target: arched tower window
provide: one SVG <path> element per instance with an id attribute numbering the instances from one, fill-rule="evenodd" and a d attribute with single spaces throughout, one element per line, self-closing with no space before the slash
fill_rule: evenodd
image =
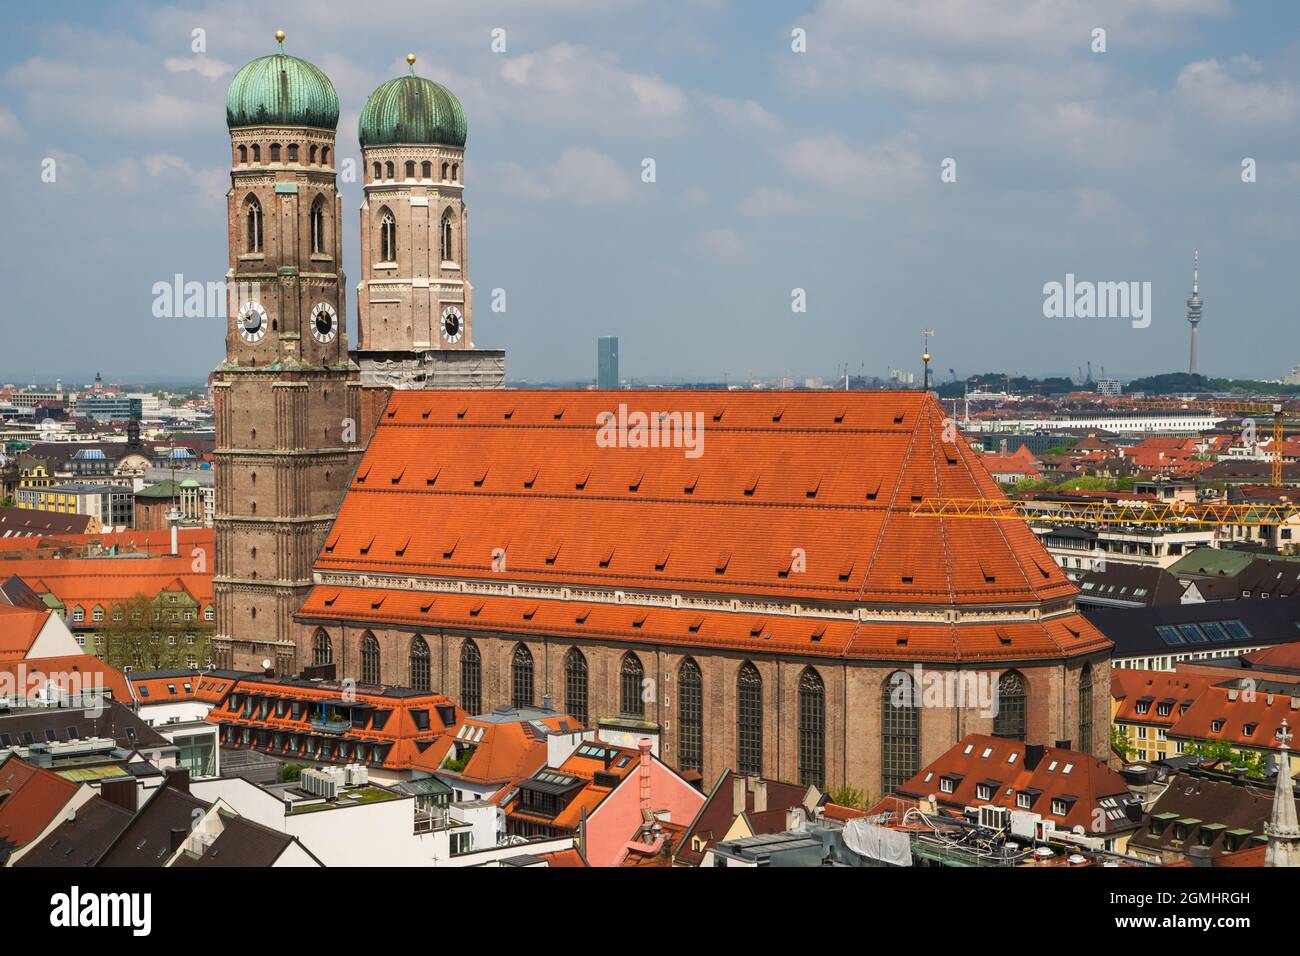
<path id="1" fill-rule="evenodd" d="M 451 170 L 451 181 L 455 182 L 459 182 L 459 163 L 453 163 Z"/>
<path id="2" fill-rule="evenodd" d="M 317 145 L 313 144 L 309 148 L 309 164 L 314 165 L 316 164 L 318 156 L 318 149 Z"/>
<path id="3" fill-rule="evenodd" d="M 702 677 L 699 667 L 693 659 L 687 658 L 681 664 L 678 671 L 677 705 L 678 729 L 677 766 L 681 769 L 703 770 L 702 729 Z"/>
<path id="4" fill-rule="evenodd" d="M 322 629 L 318 629 L 313 638 L 313 655 L 312 659 L 314 665 L 328 665 L 333 663 L 332 641 L 328 633 Z"/>
<path id="5" fill-rule="evenodd" d="M 432 178 L 432 162 L 425 160 L 421 166 L 421 179 L 428 180 Z"/>
<path id="6" fill-rule="evenodd" d="M 1092 669 L 1090 665 L 1085 665 L 1080 673 L 1079 684 L 1079 720 L 1077 748 L 1080 752 L 1091 753 L 1093 746 L 1093 686 Z"/>
<path id="7" fill-rule="evenodd" d="M 1024 677 L 1012 669 L 1003 673 L 999 681 L 998 694 L 998 707 L 994 720 L 994 736 L 1024 741 L 1026 734 L 1026 686 Z"/>
<path id="8" fill-rule="evenodd" d="M 740 668 L 737 679 L 737 771 L 742 774 L 762 775 L 763 730 L 762 723 L 763 718 L 762 677 L 752 663 L 746 661 Z"/>
<path id="9" fill-rule="evenodd" d="M 288 147 L 288 161 L 296 163 L 298 160 L 299 152 L 299 148 L 297 144 L 290 144 Z"/>
<path id="10" fill-rule="evenodd" d="M 250 253 L 257 253 L 263 251 L 263 222 L 262 209 L 259 201 L 250 195 L 246 201 L 246 251 Z"/>
<path id="11" fill-rule="evenodd" d="M 281 157 L 281 146 L 277 142 L 270 145 L 270 162 L 279 162 Z"/>
<path id="12" fill-rule="evenodd" d="M 534 702 L 534 669 L 533 656 L 527 647 L 521 643 L 516 645 L 512 658 L 512 703 L 516 708 L 531 707 Z"/>
<path id="13" fill-rule="evenodd" d="M 416 166 L 414 160 L 408 160 L 405 164 L 405 174 L 407 179 L 414 179 Z"/>
<path id="14" fill-rule="evenodd" d="M 471 715 L 482 713 L 482 664 L 481 655 L 474 641 L 468 639 L 461 645 L 460 658 L 460 704 Z"/>
<path id="15" fill-rule="evenodd" d="M 310 215 L 311 252 L 315 254 L 321 254 L 325 252 L 325 233 L 324 196 L 318 196 L 312 205 Z"/>
<path id="16" fill-rule="evenodd" d="M 385 165 L 386 178 L 392 181 L 395 177 L 395 169 L 393 161 L 388 161 Z"/>
<path id="17" fill-rule="evenodd" d="M 882 684 L 880 707 L 881 723 L 881 782 L 883 796 L 892 794 L 920 770 L 920 710 L 912 675 L 904 671 L 895 671 Z"/>
<path id="18" fill-rule="evenodd" d="M 321 150 L 321 164 L 327 166 L 330 164 L 330 155 L 331 151 L 329 146 L 324 146 Z"/>
<path id="19" fill-rule="evenodd" d="M 441 179 L 446 182 L 449 178 L 450 163 L 444 162 L 441 168 Z"/>
<path id="20" fill-rule="evenodd" d="M 367 632 L 362 639 L 360 655 L 361 661 L 361 683 L 374 684 L 380 684 L 380 651 L 378 643 L 373 634 Z"/>
<path id="21" fill-rule="evenodd" d="M 452 213 L 449 209 L 444 212 L 441 222 L 441 257 L 443 261 L 453 261 L 454 257 Z"/>
<path id="22" fill-rule="evenodd" d="M 397 242 L 395 218 L 391 212 L 386 208 L 381 211 L 380 224 L 380 262 L 397 262 L 396 255 Z"/>
<path id="23" fill-rule="evenodd" d="M 410 686 L 414 689 L 424 691 L 429 691 L 431 687 L 430 651 L 427 643 L 421 635 L 415 635 L 411 641 L 409 655 Z"/>
<path id="24" fill-rule="evenodd" d="M 637 654 L 629 652 L 623 656 L 620 669 L 620 712 L 622 716 L 639 719 L 644 717 L 645 710 L 642 694 L 644 675 L 644 668 Z"/>
<path id="25" fill-rule="evenodd" d="M 373 163 L 372 173 L 372 177 L 374 180 L 378 180 L 382 178 L 382 171 L 381 164 L 377 161 Z"/>
<path id="26" fill-rule="evenodd" d="M 817 671 L 811 667 L 806 667 L 800 677 L 798 693 L 798 744 L 799 782 L 804 785 L 825 786 L 825 695 L 824 684 Z"/>
<path id="27" fill-rule="evenodd" d="M 254 162 L 261 162 L 261 155 L 260 144 L 251 144 L 252 158 Z"/>
<path id="28" fill-rule="evenodd" d="M 585 726 L 588 720 L 588 663 L 581 651 L 575 647 L 570 649 L 566 655 L 564 664 L 565 680 L 565 710 Z"/>
<path id="29" fill-rule="evenodd" d="M 242 164 L 247 162 L 248 153 L 246 145 L 240 145 L 238 148 L 238 162 Z"/>

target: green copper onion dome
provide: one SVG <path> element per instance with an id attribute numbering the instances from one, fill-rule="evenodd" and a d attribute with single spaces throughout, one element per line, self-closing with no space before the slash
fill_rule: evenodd
<path id="1" fill-rule="evenodd" d="M 415 59 L 413 54 L 406 57 L 412 71 L 407 75 L 384 83 L 367 100 L 361 112 L 358 125 L 358 135 L 361 146 L 400 144 L 431 144 L 464 147 L 467 137 L 467 124 L 463 109 L 457 97 L 440 84 L 415 75 L 413 66 Z"/>
<path id="2" fill-rule="evenodd" d="M 277 53 L 255 59 L 238 71 L 228 89 L 226 99 L 227 124 L 229 128 L 270 125 L 300 126 L 332 130 L 336 129 L 339 115 L 339 103 L 336 91 L 327 76 L 313 64 L 283 53 L 284 32 L 275 34 L 281 48 Z"/>

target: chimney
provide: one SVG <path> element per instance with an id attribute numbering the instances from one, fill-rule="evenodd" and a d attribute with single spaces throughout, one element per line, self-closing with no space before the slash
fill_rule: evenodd
<path id="1" fill-rule="evenodd" d="M 189 794 L 189 770 L 177 767 L 169 767 L 164 769 L 164 779 L 163 786 L 171 788 L 181 793 Z"/>
<path id="2" fill-rule="evenodd" d="M 1188 849 L 1187 856 L 1192 865 L 1198 867 L 1211 867 L 1211 861 L 1209 848 L 1201 845 L 1193 845 Z"/>
<path id="3" fill-rule="evenodd" d="M 553 696 L 549 693 L 545 693 L 542 698 L 542 709 L 549 711 L 553 709 Z"/>
<path id="4" fill-rule="evenodd" d="M 767 811 L 767 804 L 766 781 L 761 778 L 755 778 L 753 787 L 754 791 L 754 810 L 756 814 Z"/>
<path id="5" fill-rule="evenodd" d="M 1031 772 L 1035 770 L 1043 758 L 1046 749 L 1044 745 L 1038 744 L 1027 744 L 1025 748 L 1024 763 L 1025 769 Z"/>
<path id="6" fill-rule="evenodd" d="M 640 752 L 639 771 L 640 797 L 640 807 L 643 819 L 654 820 L 651 804 L 651 778 L 652 744 L 651 739 L 643 738 L 637 743 Z"/>
<path id="7" fill-rule="evenodd" d="M 170 851 L 175 852 L 184 842 L 188 832 L 183 828 L 172 828 L 169 832 L 169 847 Z"/>
<path id="8" fill-rule="evenodd" d="M 101 784 L 100 795 L 109 802 L 133 813 L 138 809 L 138 792 L 136 779 L 131 779 L 106 781 Z"/>
<path id="9" fill-rule="evenodd" d="M 733 794 L 733 816 L 738 816 L 745 812 L 746 806 L 746 802 L 747 784 L 744 776 L 737 774 L 732 774 Z"/>

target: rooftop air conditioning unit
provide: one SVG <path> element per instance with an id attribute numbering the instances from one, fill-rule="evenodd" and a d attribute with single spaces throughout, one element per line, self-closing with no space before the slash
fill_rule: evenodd
<path id="1" fill-rule="evenodd" d="M 345 769 L 347 786 L 364 786 L 368 784 L 368 770 L 366 766 L 362 764 L 348 764 Z"/>
<path id="2" fill-rule="evenodd" d="M 1010 826 L 1010 813 L 1009 809 L 992 805 L 985 805 L 978 808 L 979 812 L 979 823 L 980 827 L 993 830 L 1007 830 Z"/>

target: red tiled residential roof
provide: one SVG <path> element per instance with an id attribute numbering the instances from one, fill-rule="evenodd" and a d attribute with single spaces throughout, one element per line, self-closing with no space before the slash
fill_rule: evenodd
<path id="1" fill-rule="evenodd" d="M 23 607 L 0 605 L 0 661 L 20 660 L 26 657 L 36 639 L 49 618 L 50 611 L 39 611 Z"/>
<path id="2" fill-rule="evenodd" d="M 1043 747 L 1037 764 L 1031 768 L 1026 760 L 1029 748 L 1024 742 L 979 734 L 969 734 L 899 788 L 898 794 L 920 800 L 933 795 L 940 804 L 956 807 L 990 804 L 1011 809 L 1029 809 L 1065 830 L 1081 825 L 1087 832 L 1096 833 L 1098 820 L 1104 823 L 1104 832 L 1112 832 L 1127 821 L 1120 808 L 1100 807 L 1104 798 L 1129 796 L 1128 786 L 1123 777 L 1092 755 L 1056 747 Z M 1025 790 L 1033 794 L 1029 807 L 1020 807 L 1016 797 Z M 1065 814 L 1053 813 L 1053 801 L 1066 799 Z M 984 799 L 977 794 L 981 785 L 989 785 L 992 793 Z M 950 792 L 944 792 L 940 783 L 946 777 L 954 783 Z"/>
<path id="3" fill-rule="evenodd" d="M 413 760 L 413 768 L 432 772 L 438 770 L 451 744 L 464 743 L 465 747 L 473 746 L 473 752 L 464 769 L 458 773 L 442 770 L 439 774 L 449 777 L 458 777 L 474 783 L 502 785 L 518 781 L 531 775 L 546 764 L 548 746 L 545 738 L 531 732 L 527 720 L 511 721 L 476 720 L 472 716 L 454 728 L 444 739 L 448 746 L 430 748 Z M 577 730 L 580 726 L 577 720 L 566 715 L 536 719 L 544 726 L 552 730 Z"/>
<path id="4" fill-rule="evenodd" d="M 1208 687 L 1169 730 L 1169 736 L 1198 740 L 1227 741 L 1235 746 L 1266 750 L 1278 750 L 1279 744 L 1276 735 L 1284 718 L 1291 725 L 1300 720 L 1300 697 L 1293 697 L 1286 693 L 1267 693 L 1262 690 L 1249 691 L 1230 687 Z M 1223 721 L 1219 728 L 1215 730 L 1215 721 Z"/>
<path id="5" fill-rule="evenodd" d="M 39 835 L 46 826 L 50 824 L 76 792 L 80 785 L 51 771 L 33 766 L 11 754 L 0 765 L 0 792 L 9 794 L 0 804 L 0 842 L 16 848 L 24 846 Z"/>
<path id="6" fill-rule="evenodd" d="M 50 682 L 72 694 L 102 688 L 110 692 L 113 699 L 128 704 L 131 698 L 127 681 L 121 672 L 94 655 L 83 654 L 66 656 L 0 661 L 0 673 L 8 674 L 11 685 L 24 695 Z"/>
<path id="7" fill-rule="evenodd" d="M 1212 677 L 1187 673 L 1119 668 L 1113 668 L 1111 672 L 1111 695 L 1119 704 L 1113 719 L 1118 722 L 1143 724 L 1171 728 L 1181 718 L 1183 705 L 1191 706 L 1213 683 Z M 1169 714 L 1160 715 L 1161 703 L 1168 704 Z M 1145 714 L 1139 710 L 1142 704 L 1147 705 Z"/>

